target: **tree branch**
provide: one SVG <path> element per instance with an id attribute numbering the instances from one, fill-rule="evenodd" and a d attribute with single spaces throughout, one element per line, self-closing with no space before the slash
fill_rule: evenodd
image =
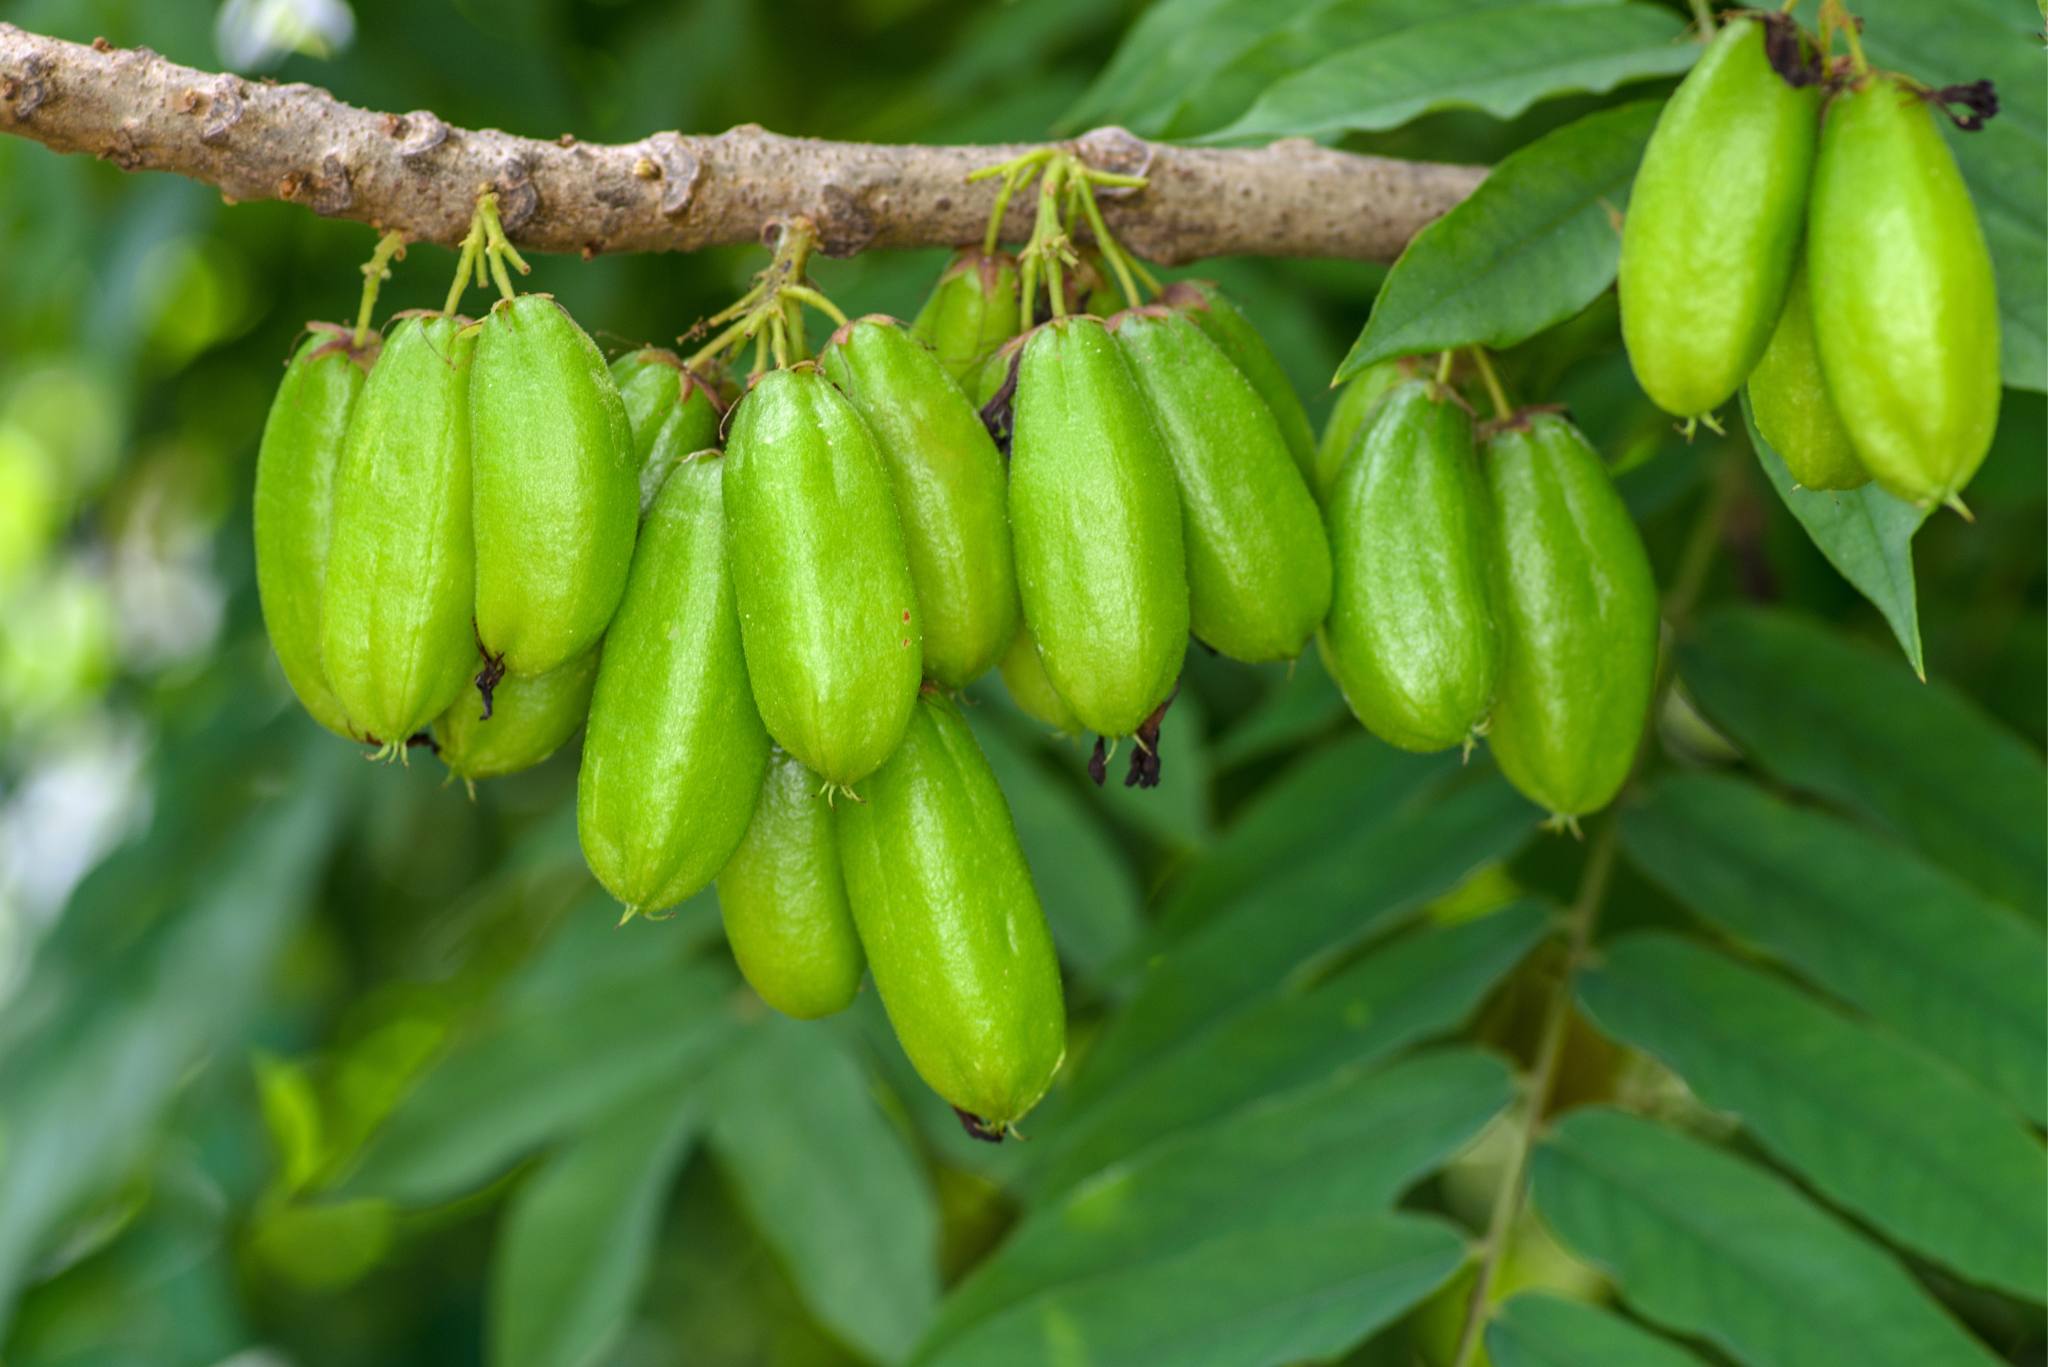
<path id="1" fill-rule="evenodd" d="M 256 82 L 176 65 L 148 50 L 68 43 L 0 22 L 0 129 L 63 152 L 90 154 L 128 170 L 164 170 L 217 186 L 230 201 L 278 199 L 422 240 L 454 245 L 467 229 L 476 192 L 486 184 L 498 190 L 505 229 L 521 248 L 559 252 L 690 250 L 716 244 L 757 241 L 770 221 L 797 213 L 814 220 L 827 253 L 844 256 L 872 248 L 951 245 L 979 239 L 993 203 L 994 185 L 965 183 L 968 172 L 1028 151 L 1028 145 L 962 146 L 875 145 L 783 137 L 749 124 L 712 137 L 665 132 L 617 146 L 450 127 L 432 113 L 385 114 L 353 108 L 317 87 Z M 1145 141 L 1117 127 L 1088 132 L 1072 144 L 1091 165 L 1148 176 L 1144 190 L 1102 196 L 1108 227 L 1137 254 L 1165 264 L 1234 253 L 1391 261 L 1414 233 L 1470 192 L 1484 168 L 1402 161 L 1330 151 L 1298 139 L 1250 149 L 1189 148 Z M 1032 205 L 1019 202 L 1006 217 L 1005 240 L 1028 237 Z"/>

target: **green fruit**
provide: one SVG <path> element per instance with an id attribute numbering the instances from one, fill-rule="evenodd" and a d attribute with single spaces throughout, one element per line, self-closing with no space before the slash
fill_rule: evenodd
<path id="1" fill-rule="evenodd" d="M 1060 734 L 1078 735 L 1084 728 L 1070 706 L 1058 693 L 1046 673 L 1035 642 L 1028 629 L 1020 623 L 1014 638 L 999 665 L 1001 676 L 1011 698 L 1023 712 Z"/>
<path id="2" fill-rule="evenodd" d="M 382 339 L 372 332 L 363 348 L 352 347 L 350 329 L 316 322 L 288 365 L 267 419 L 257 459 L 254 494 L 254 540 L 257 587 L 267 633 L 288 682 L 307 712 L 322 726 L 348 739 L 362 739 L 328 684 L 324 663 L 321 620 L 334 508 L 336 475 L 351 414 Z"/>
<path id="3" fill-rule="evenodd" d="M 968 1119 L 979 1137 L 997 1138 L 1043 1096 L 1065 1053 L 1065 1021 L 1057 957 L 1004 797 L 964 721 L 950 701 L 926 696 L 917 708 L 898 751 L 875 775 L 861 803 L 841 802 L 836 809 L 841 860 L 852 912 L 886 1010 L 904 1051 L 925 1081 Z"/>
<path id="4" fill-rule="evenodd" d="M 1469 741 L 1484 722 L 1492 703 L 1500 649 L 1490 594 L 1488 495 L 1474 454 L 1472 421 L 1464 408 L 1431 381 L 1409 381 L 1393 389 L 1328 500 L 1329 536 L 1335 563 L 1335 590 L 1323 638 L 1326 661 L 1357 718 L 1376 736 L 1402 749 L 1431 752 Z"/>
<path id="5" fill-rule="evenodd" d="M 1182 514 L 1191 630 L 1197 638 L 1223 654 L 1248 663 L 1296 656 L 1329 608 L 1331 589 L 1330 551 L 1318 510 L 1269 409 L 1246 378 L 1191 319 L 1164 307 L 1120 312 L 1110 325 L 1148 402 L 1177 476 Z"/>
<path id="6" fill-rule="evenodd" d="M 1036 329 L 1022 349 L 1014 403 L 1009 509 L 1022 605 L 1047 675 L 1083 725 L 1105 736 L 1130 735 L 1171 692 L 1180 671 L 1189 626 L 1188 587 L 1180 508 L 1172 468 L 1145 398 L 1121 348 L 1099 319 L 1067 316 Z"/>
<path id="7" fill-rule="evenodd" d="M 1666 411 L 1686 419 L 1708 412 L 1731 397 L 1762 355 L 1779 316 L 1799 241 L 1816 136 L 1818 87 L 1791 88 L 1769 65 L 1763 23 L 1745 17 L 1723 27 L 1662 111 L 1633 183 L 1622 233 L 1618 283 L 1624 341 L 1634 373 L 1646 394 Z"/>
<path id="8" fill-rule="evenodd" d="M 433 723 L 432 733 L 440 758 L 453 774 L 468 781 L 513 773 L 542 763 L 573 735 L 586 718 L 598 669 L 600 649 L 596 648 L 541 676 L 507 675 L 494 687 L 487 716 L 480 698 L 466 693 Z"/>
<path id="9" fill-rule="evenodd" d="M 1274 353 L 1247 317 L 1215 285 L 1204 281 L 1181 281 L 1167 287 L 1159 302 L 1187 313 L 1248 379 L 1272 412 L 1301 475 L 1313 485 L 1316 461 L 1316 436 L 1299 397 Z"/>
<path id="10" fill-rule="evenodd" d="M 1864 468 L 1890 493 L 1921 503 L 1951 499 L 1967 484 L 1987 453 L 1997 422 L 2000 393 L 1999 311 L 1989 252 L 1968 191 L 1924 99 L 1888 78 L 1873 78 L 1829 103 L 1814 178 L 1807 251 L 1815 339 L 1829 394 Z"/>
<path id="11" fill-rule="evenodd" d="M 836 1013 L 854 1001 L 866 964 L 848 905 L 831 807 L 821 793 L 821 781 L 793 757 L 775 750 L 745 837 L 717 877 L 717 893 L 727 938 L 745 979 L 769 1006 L 796 1019 L 812 1019 Z"/>
<path id="12" fill-rule="evenodd" d="M 480 326 L 471 385 L 476 547 L 475 629 L 485 651 L 513 674 L 547 673 L 596 643 L 617 606 L 630 564 L 639 508 L 639 471 L 625 408 L 600 352 L 578 325 L 549 296 L 528 295 L 498 302 Z"/>
<path id="13" fill-rule="evenodd" d="M 1780 321 L 1768 347 L 1747 382 L 1756 428 L 1782 457 L 1798 486 L 1818 490 L 1847 490 L 1866 484 L 1870 477 L 1858 461 L 1852 441 L 1828 395 L 1815 344 L 1806 273 L 1803 266 L 1794 273 Z"/>
<path id="14" fill-rule="evenodd" d="M 1596 810 L 1612 799 L 1629 773 L 1644 726 L 1655 673 L 1659 616 L 1655 583 L 1639 533 L 1595 452 L 1575 427 L 1558 415 L 1541 413 L 1520 420 L 1486 439 L 1482 460 L 1493 510 L 1495 591 L 1503 651 L 1488 742 L 1506 776 L 1526 796 L 1566 820 Z"/>
<path id="15" fill-rule="evenodd" d="M 1421 375 L 1422 367 L 1415 357 L 1402 357 L 1372 364 L 1351 379 L 1339 393 L 1318 444 L 1311 486 L 1319 502 L 1327 501 L 1330 488 L 1335 484 L 1346 460 L 1357 450 L 1370 423 L 1381 412 L 1382 401 L 1396 385 Z"/>
<path id="16" fill-rule="evenodd" d="M 701 450 L 716 447 L 724 407 L 712 386 L 688 370 L 676 353 L 660 348 L 645 348 L 622 355 L 612 362 L 610 370 L 623 402 L 632 436 L 634 464 L 639 471 L 640 508 L 643 518 L 669 471 L 684 458 Z"/>
<path id="17" fill-rule="evenodd" d="M 337 468 L 331 541 L 322 611 L 322 657 L 328 682 L 348 719 L 388 754 L 401 754 L 404 742 L 448 708 L 470 683 L 477 649 L 472 619 L 475 553 L 472 539 L 469 381 L 473 338 L 464 319 L 435 315 L 403 316 L 391 331 L 356 401 Z"/>
<path id="18" fill-rule="evenodd" d="M 913 336 L 931 346 L 948 375 L 965 388 L 984 362 L 1007 339 L 1021 330 L 1020 280 L 1015 259 L 1003 253 L 989 255 L 974 247 L 958 251 L 909 328 Z"/>
<path id="19" fill-rule="evenodd" d="M 750 695 L 728 558 L 721 488 L 724 460 L 709 455 L 682 462 L 665 482 L 639 538 L 626 589 L 605 640 L 591 703 L 578 786 L 578 830 L 587 864 L 602 884 L 631 910 L 654 911 L 674 905 L 708 885 L 745 835 L 768 762 L 769 742 Z"/>
<path id="20" fill-rule="evenodd" d="M 948 689 L 959 690 L 992 667 L 1013 638 L 1019 614 L 1001 459 L 974 406 L 941 367 L 933 352 L 891 319 L 869 316 L 840 328 L 819 358 L 822 370 L 866 420 L 889 472 L 923 633 L 923 673 Z"/>
<path id="21" fill-rule="evenodd" d="M 726 505 L 732 571 L 753 695 L 771 736 L 831 784 L 846 788 L 875 770 L 897 746 L 915 703 L 921 674 L 922 627 L 886 468 L 869 428 L 851 402 L 810 365 L 764 374 L 738 406 L 729 433 Z"/>

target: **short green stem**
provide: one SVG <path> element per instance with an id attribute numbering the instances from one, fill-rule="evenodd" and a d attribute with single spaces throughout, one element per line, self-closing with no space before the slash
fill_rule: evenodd
<path id="1" fill-rule="evenodd" d="M 367 340 L 376 302 L 382 283 L 390 278 L 389 262 L 403 258 L 406 242 L 404 234 L 392 230 L 381 237 L 369 261 L 361 268 L 365 279 L 351 345 L 357 349 L 362 348 Z"/>
<path id="2" fill-rule="evenodd" d="M 1485 348 L 1474 346 L 1470 351 L 1484 386 L 1494 407 L 1496 418 L 1504 421 L 1511 417 L 1513 410 L 1505 390 Z"/>

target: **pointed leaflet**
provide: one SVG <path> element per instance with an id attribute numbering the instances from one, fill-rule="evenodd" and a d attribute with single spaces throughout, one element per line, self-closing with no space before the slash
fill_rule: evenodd
<path id="1" fill-rule="evenodd" d="M 1930 514 L 1886 492 L 1873 483 L 1846 492 L 1797 488 L 1783 458 L 1770 446 L 1756 427 L 1748 388 L 1741 392 L 1742 415 L 1755 455 L 1779 497 L 1827 561 L 1882 613 L 1918 676 L 1926 677 L 1910 541 Z"/>
<path id="2" fill-rule="evenodd" d="M 1975 1367 L 1999 1361 L 1961 1329 L 1892 1258 L 1766 1168 L 1620 1112 L 1591 1107 L 1568 1114 L 1533 1158 L 1534 1207 L 1567 1247 L 1610 1273 L 1633 1308 L 1678 1331 L 1706 1338 L 1751 1367 L 1810 1367 L 1818 1363 L 1853 1363 L 1860 1367 Z"/>
<path id="3" fill-rule="evenodd" d="M 1304 1084 L 1340 1069 L 1365 1067 L 1417 1041 L 1453 1030 L 1545 933 L 1548 909 L 1525 902 L 1463 925 L 1422 930 L 1397 938 L 1309 990 L 1278 991 L 1221 1016 L 1206 1027 L 1191 1027 L 1186 1037 L 1077 1105 L 1061 1095 L 1058 1109 L 1040 1122 L 1040 1145 L 1026 1157 L 1028 1186 L 1041 1193 L 1060 1190 L 1167 1135 L 1207 1122 L 1274 1090 Z"/>
<path id="4" fill-rule="evenodd" d="M 1678 649 L 1679 672 L 1705 714 L 1778 780 L 1829 799 L 1890 829 L 1948 872 L 2039 922 L 2048 916 L 2048 890 L 2041 873 L 2048 860 L 2048 770 L 2032 745 L 1983 714 L 1975 702 L 1940 680 L 1920 683 L 1886 655 L 1844 637 L 1810 619 L 1782 611 L 1735 607 L 1712 613 Z"/>
<path id="5" fill-rule="evenodd" d="M 1646 100 L 1592 114 L 1532 142 L 1500 162 L 1473 194 L 1415 236 L 1389 273 L 1366 324 L 1337 373 L 1336 382 L 1344 382 L 1378 360 L 1475 344 L 1496 348 L 1511 346 L 1576 314 L 1614 282 L 1619 254 L 1618 217 L 1661 106 Z"/>
<path id="6" fill-rule="evenodd" d="M 1562 94 L 1606 91 L 1628 81 L 1683 72 L 1696 60 L 1700 45 L 1681 41 L 1684 24 L 1676 13 L 1648 4 L 1589 7 L 1552 0 L 1489 12 L 1479 18 L 1457 15 L 1418 25 L 1337 53 L 1274 84 L 1237 122 L 1202 141 L 1243 141 L 1289 135 L 1314 136 L 1393 129 L 1425 113 L 1452 108 L 1476 108 L 1503 120 L 1514 117 L 1539 101 Z"/>
<path id="7" fill-rule="evenodd" d="M 1667 934 L 1636 934 L 1607 947 L 1599 967 L 1580 978 L 1579 997 L 1601 1030 L 1666 1062 L 1708 1105 L 1735 1113 L 1769 1152 L 1802 1174 L 1812 1186 L 1892 1239 L 1942 1262 L 1963 1276 L 2024 1299 L 2039 1300 L 2048 1284 L 2048 1165 L 2041 1146 L 2014 1114 L 1917 1050 L 1859 1024 L 1779 978 L 1746 967 L 1703 947 Z"/>
<path id="8" fill-rule="evenodd" d="M 699 1121 L 697 1109 L 664 1086 L 632 1099 L 551 1156 L 512 1196 L 493 1253 L 490 1294 L 490 1361 L 494 1367 L 541 1367 L 595 1361 L 623 1332 L 646 1277 L 669 1184 L 685 1156 Z"/>
<path id="9" fill-rule="evenodd" d="M 1474 1050 L 1447 1050 L 1363 1074 L 1350 1070 L 1266 1099 L 1149 1148 L 1028 1215 L 1013 1235 L 948 1298 L 922 1349 L 927 1354 L 959 1337 L 976 1323 L 1033 1297 L 1143 1278 L 1146 1266 L 1173 1258 L 1187 1245 L 1221 1236 L 1312 1225 L 1332 1211 L 1359 1214 L 1390 1207 L 1405 1187 L 1440 1166 L 1508 1104 L 1514 1092 L 1504 1063 Z"/>
<path id="10" fill-rule="evenodd" d="M 937 1213 L 924 1171 L 898 1132 L 876 1106 L 867 1078 L 830 1026 L 771 1016 L 760 1021 L 714 1076 L 708 1141 L 742 1205 L 785 1266 L 799 1293 L 821 1322 L 876 1360 L 895 1361 L 915 1343 L 938 1296 Z"/>
<path id="11" fill-rule="evenodd" d="M 2039 1122 L 2048 1103 L 2048 1039 L 2040 1024 L 2048 1012 L 2048 986 L 2040 970 L 2048 948 L 2038 930 L 1911 855 L 1837 819 L 1791 806 L 1740 780 L 1696 774 L 1667 779 L 1621 821 L 1623 848 L 1635 866 L 1700 915 L 1772 954 Z"/>

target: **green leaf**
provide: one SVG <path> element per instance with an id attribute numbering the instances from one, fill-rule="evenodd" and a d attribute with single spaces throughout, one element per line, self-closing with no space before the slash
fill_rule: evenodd
<path id="1" fill-rule="evenodd" d="M 493 1252 L 489 1299 L 489 1349 L 493 1367 L 553 1367 L 597 1361 L 623 1332 L 645 1281 L 668 1189 L 699 1125 L 698 1109 L 665 1086 L 630 1100 L 545 1161 L 510 1199 Z"/>
<path id="2" fill-rule="evenodd" d="M 2048 1286 L 2048 1165 L 2042 1147 L 2010 1112 L 1920 1052 L 1859 1025 L 1783 982 L 1668 934 L 1630 935 L 1605 950 L 1599 967 L 1581 977 L 1578 995 L 1600 1029 L 1665 1061 L 1708 1105 L 1735 1113 L 1772 1154 L 1802 1174 L 1813 1187 L 1892 1238 L 1944 1263 L 1965 1277 L 2038 1302 Z"/>
<path id="3" fill-rule="evenodd" d="M 1464 782 L 1453 761 L 1437 772 L 1448 779 L 1372 816 L 1290 865 L 1268 865 L 1259 881 L 1196 929 L 1150 958 L 1128 1007 L 1105 1030 L 1071 1092 L 1076 1101 L 1112 1085 L 1137 1064 L 1184 1043 L 1190 1035 L 1370 936 L 1455 886 L 1477 867 L 1508 855 L 1532 834 L 1531 809 L 1504 784 L 1488 781 Z"/>
<path id="4" fill-rule="evenodd" d="M 1569 1114 L 1536 1152 L 1532 1168 L 1534 1205 L 1565 1245 L 1608 1271 L 1634 1309 L 1674 1329 L 1709 1340 L 1752 1367 L 1809 1367 L 1821 1363 L 1853 1363 L 1860 1367 L 1944 1367 L 1995 1362 L 1887 1255 L 1807 1200 L 1783 1179 L 1737 1157 L 1620 1112 L 1592 1107 Z"/>
<path id="5" fill-rule="evenodd" d="M 232 791 L 234 803 L 248 804 L 251 783 L 282 795 L 234 815 L 222 811 L 214 859 L 178 865 L 190 875 L 164 878 L 162 862 L 155 869 L 162 904 L 147 921 L 135 920 L 121 939 L 101 941 L 97 963 L 75 963 L 0 1056 L 0 1280 L 0 1329 L 4 1329 L 14 1296 L 53 1234 L 78 1206 L 120 1181 L 153 1141 L 160 1116 L 208 1053 L 233 1041 L 297 920 L 306 910 L 355 770 L 344 747 L 304 746 L 289 768 L 259 766 L 231 778 L 217 767 L 203 769 L 208 784 Z M 100 917 L 122 910 L 101 900 L 127 877 L 148 872 L 130 862 L 126 870 L 86 886 L 69 914 Z M 152 837 L 137 852 L 162 857 Z"/>
<path id="6" fill-rule="evenodd" d="M 1212 746 L 1211 760 L 1219 771 L 1290 749 L 1327 731 L 1346 715 L 1346 704 L 1321 661 L 1319 651 L 1308 650 L 1297 660 L 1273 670 L 1274 676 L 1264 696 Z"/>
<path id="7" fill-rule="evenodd" d="M 1100 818 L 1074 790 L 1040 762 L 1033 748 L 1019 744 L 1005 727 L 987 722 L 982 709 L 970 714 L 970 722 L 1011 809 L 1019 838 L 1063 961 L 1077 969 L 1084 980 L 1098 981 L 1137 939 L 1143 927 L 1135 875 Z"/>
<path id="8" fill-rule="evenodd" d="M 2048 864 L 2048 770 L 2033 747 L 1986 716 L 1975 703 L 1943 682 L 1919 683 L 1894 661 L 1793 613 L 1734 608 L 1713 613 L 1679 649 L 1679 672 L 1705 714 L 1774 777 L 1873 819 L 1969 884 L 2040 921 L 2048 916 L 2048 890 L 2041 873 Z"/>
<path id="9" fill-rule="evenodd" d="M 1059 120 L 1062 131 L 1079 131 L 1093 124 L 1116 123 L 1152 136 L 1163 120 L 1147 109 L 1172 96 L 1177 85 L 1195 71 L 1214 70 L 1223 53 L 1252 42 L 1285 13 L 1280 6 L 1290 3 L 1302 8 L 1314 0 L 1270 0 L 1262 7 L 1258 0 L 1160 0 L 1143 11 L 1088 89 Z M 1234 46 L 1229 34 L 1238 35 Z"/>
<path id="10" fill-rule="evenodd" d="M 2006 385 L 2038 391 L 2048 387 L 2048 173 L 2048 101 L 2040 68 L 2041 15 L 2015 0 L 1953 0 L 1950 4 L 1928 5 L 1922 0 L 1862 0 L 1853 8 L 1863 24 L 1864 46 L 1873 63 L 1905 72 L 1935 87 L 1987 78 L 1993 80 L 2003 109 L 1978 132 L 1946 131 L 1972 194 L 1992 252 L 2001 308 L 2001 374 Z M 1811 19 L 1813 4 L 1802 5 Z"/>
<path id="11" fill-rule="evenodd" d="M 1918 677 L 1926 678 L 1910 542 L 1930 513 L 1889 494 L 1873 483 L 1848 491 L 1816 490 L 1797 487 L 1782 457 L 1766 441 L 1755 424 L 1748 388 L 1743 388 L 1740 400 L 1743 419 L 1756 458 L 1780 499 L 1830 564 L 1883 614 Z"/>
<path id="12" fill-rule="evenodd" d="M 864 1074 L 829 1027 L 771 1016 L 755 1026 L 716 1074 L 708 1140 L 740 1203 L 780 1258 L 809 1309 L 846 1341 L 877 1360 L 895 1361 L 916 1342 L 938 1298 L 938 1217 L 925 1174 L 899 1134 L 878 1110 Z"/>
<path id="13" fill-rule="evenodd" d="M 1335 376 L 1341 383 L 1381 359 L 1478 344 L 1497 349 L 1514 345 L 1578 313 L 1613 282 L 1619 258 L 1618 218 L 1661 105 L 1648 100 L 1589 115 L 1533 141 L 1499 163 L 1473 194 L 1415 236 L 1391 270 L 1363 330 Z"/>
<path id="14" fill-rule="evenodd" d="M 1525 903 L 1462 925 L 1416 931 L 1395 940 L 1308 991 L 1278 991 L 1189 1033 L 1156 1059 L 1078 1101 L 1072 1092 L 1060 1095 L 1038 1123 L 1039 1145 L 1026 1156 L 1029 1184 L 1040 1193 L 1060 1190 L 1168 1135 L 1213 1119 L 1274 1091 L 1311 1082 L 1340 1069 L 1364 1068 L 1420 1040 L 1448 1032 L 1469 1016 L 1489 990 L 1543 937 L 1549 917 L 1546 907 Z"/>
<path id="15" fill-rule="evenodd" d="M 1048 1363 L 1170 1363 L 1178 1367 L 1262 1367 L 1330 1357 L 1397 1317 L 1439 1287 L 1464 1260 L 1464 1239 L 1442 1221 L 1397 1213 L 1350 1214 L 1334 1211 L 1306 1224 L 1232 1232 L 1163 1250 L 1163 1255 L 1110 1276 L 1053 1289 L 985 1319 L 931 1355 L 915 1359 L 923 1367 L 1041 1367 Z"/>
<path id="16" fill-rule="evenodd" d="M 726 964 L 683 958 L 672 926 L 643 924 L 614 927 L 591 906 L 581 907 L 541 958 L 509 986 L 506 997 L 424 1077 L 368 1144 L 357 1169 L 342 1184 L 347 1195 L 380 1194 L 403 1203 L 430 1204 L 447 1200 L 490 1179 L 539 1147 L 576 1132 L 593 1118 L 661 1084 L 678 1091 L 726 1048 L 738 1025 L 724 1005 L 735 976 Z M 633 963 L 594 960 L 604 971 L 589 971 L 585 947 L 597 934 L 632 951 Z"/>
<path id="17" fill-rule="evenodd" d="M 1464 14 L 1418 25 L 1334 54 L 1274 84 L 1238 121 L 1204 141 L 1241 141 L 1280 136 L 1313 136 L 1392 129 L 1424 114 L 1443 109 L 1475 108 L 1501 119 L 1513 118 L 1541 100 L 1572 93 L 1602 93 L 1629 81 L 1680 73 L 1691 67 L 1701 48 L 1682 39 L 1685 24 L 1676 13 L 1646 3 L 1591 7 L 1552 1 L 1493 11 L 1477 19 Z"/>
<path id="18" fill-rule="evenodd" d="M 1207 1126 L 1181 1132 L 1117 1164 L 1030 1214 L 1009 1241 L 949 1299 L 930 1341 L 937 1342 L 990 1312 L 1051 1286 L 1115 1272 L 1131 1263 L 1218 1233 L 1310 1223 L 1333 1208 L 1351 1212 L 1389 1208 L 1406 1187 L 1442 1165 L 1512 1100 L 1512 1080 L 1501 1060 L 1472 1050 L 1450 1049 L 1420 1055 L 1371 1073 L 1348 1067 L 1308 1085 L 1269 1095 Z"/>
<path id="19" fill-rule="evenodd" d="M 1501 1306 L 1486 1331 L 1485 1346 L 1494 1367 L 1699 1367 L 1699 1358 L 1596 1305 L 1538 1293 L 1514 1295 Z"/>
<path id="20" fill-rule="evenodd" d="M 1472 1050 L 1455 1050 L 1424 1055 L 1375 1073 L 1343 1072 L 1236 1112 L 1226 1120 L 1159 1144 L 1028 1215 L 1013 1235 L 948 1298 L 919 1352 L 933 1355 L 976 1323 L 1033 1297 L 1141 1276 L 1145 1267 L 1196 1243 L 1223 1236 L 1313 1226 L 1333 1210 L 1356 1214 L 1388 1208 L 1407 1186 L 1442 1165 L 1512 1100 L 1514 1084 L 1503 1062 Z"/>
<path id="21" fill-rule="evenodd" d="M 2048 1105 L 2048 986 L 2040 969 L 2048 950 L 2041 933 L 1920 860 L 1838 819 L 1788 805 L 1746 782 L 1698 773 L 1669 779 L 1622 819 L 1622 844 L 1637 868 L 1704 917 L 1776 956 L 2040 1122 Z"/>

